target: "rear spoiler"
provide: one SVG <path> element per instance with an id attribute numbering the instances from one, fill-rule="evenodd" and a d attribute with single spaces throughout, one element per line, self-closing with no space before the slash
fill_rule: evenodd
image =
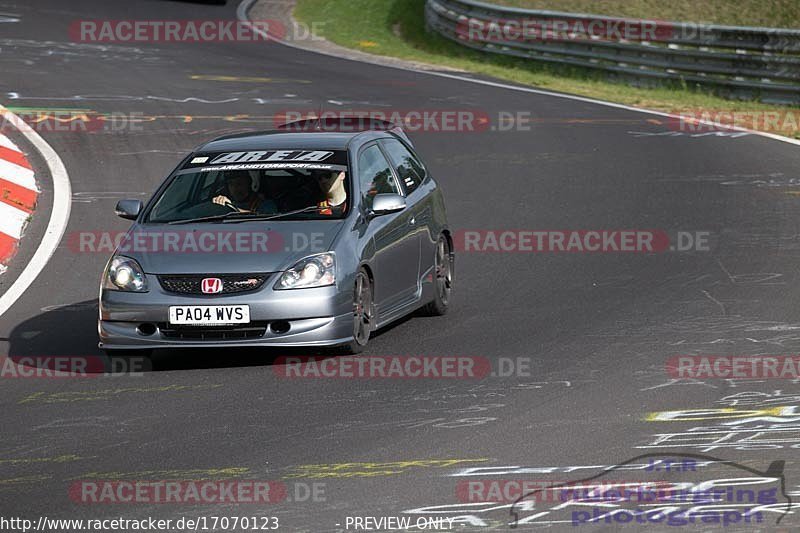
<path id="1" fill-rule="evenodd" d="M 390 122 L 373 118 L 356 116 L 340 117 L 313 117 L 285 123 L 277 128 L 279 130 L 303 132 L 346 132 L 353 133 L 369 131 L 387 131 L 392 133 L 404 140 L 408 144 L 413 146 L 410 140 L 401 126 Z"/>

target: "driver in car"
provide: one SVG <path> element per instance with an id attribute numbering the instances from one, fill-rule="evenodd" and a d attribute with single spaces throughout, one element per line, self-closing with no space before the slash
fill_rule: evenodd
<path id="1" fill-rule="evenodd" d="M 226 173 L 225 178 L 225 188 L 227 193 L 216 196 L 211 200 L 214 204 L 225 206 L 242 213 L 253 213 L 270 214 L 277 213 L 277 207 L 273 201 L 265 199 L 257 192 L 258 188 L 258 181 L 257 177 L 251 175 L 247 170 L 242 171 L 235 171 Z"/>
<path id="2" fill-rule="evenodd" d="M 340 216 L 346 211 L 347 205 L 347 194 L 344 186 L 345 172 L 319 170 L 311 172 L 316 179 L 321 195 L 318 204 L 319 213 L 323 215 L 336 216 Z"/>

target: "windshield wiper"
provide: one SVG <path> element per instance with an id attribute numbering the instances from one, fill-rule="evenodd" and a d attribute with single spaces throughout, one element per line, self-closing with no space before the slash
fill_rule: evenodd
<path id="1" fill-rule="evenodd" d="M 277 214 L 273 215 L 254 215 L 249 217 L 237 218 L 230 222 L 252 221 L 250 220 L 262 221 L 271 220 L 302 213 L 318 210 L 320 206 L 316 205 L 312 205 L 307 207 L 287 212 Z"/>
<path id="2" fill-rule="evenodd" d="M 304 208 L 274 215 L 263 215 L 255 213 L 239 212 L 234 211 L 220 215 L 216 215 L 168 222 L 168 224 L 175 225 L 205 222 L 213 222 L 217 221 L 224 222 L 234 222 L 261 221 L 270 220 L 320 209 L 318 205 L 313 205 Z"/>
<path id="3" fill-rule="evenodd" d="M 186 224 L 200 222 L 206 222 L 221 221 L 233 218 L 247 218 L 250 216 L 259 216 L 251 213 L 246 213 L 235 211 L 230 211 L 232 212 L 219 215 L 208 216 L 189 219 L 179 220 L 168 222 L 167 224 L 173 225 Z"/>

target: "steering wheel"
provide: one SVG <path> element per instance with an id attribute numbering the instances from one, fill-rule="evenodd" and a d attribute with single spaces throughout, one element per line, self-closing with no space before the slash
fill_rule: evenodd
<path id="1" fill-rule="evenodd" d="M 239 211 L 239 210 L 233 203 L 229 202 L 229 203 L 222 204 L 221 207 L 227 207 L 229 210 L 234 211 Z M 221 204 L 217 204 L 215 205 L 219 205 Z"/>

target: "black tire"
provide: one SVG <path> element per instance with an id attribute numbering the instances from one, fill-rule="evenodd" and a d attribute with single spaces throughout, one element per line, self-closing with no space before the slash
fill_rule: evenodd
<path id="1" fill-rule="evenodd" d="M 346 354 L 354 354 L 361 353 L 365 348 L 369 340 L 370 335 L 373 328 L 374 309 L 372 297 L 372 284 L 368 275 L 365 269 L 361 268 L 357 273 L 354 285 L 353 300 L 353 340 L 342 346 L 342 351 Z"/>
<path id="2" fill-rule="evenodd" d="M 436 252 L 434 274 L 434 299 L 422 308 L 423 313 L 430 316 L 440 316 L 444 315 L 448 312 L 453 284 L 454 261 L 449 241 L 445 235 L 440 235 L 436 247 Z"/>

